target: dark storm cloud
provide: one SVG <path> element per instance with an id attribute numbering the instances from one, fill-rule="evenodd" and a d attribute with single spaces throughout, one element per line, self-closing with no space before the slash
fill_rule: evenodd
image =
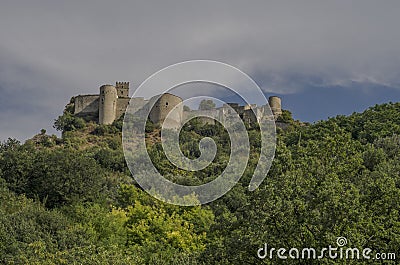
<path id="1" fill-rule="evenodd" d="M 337 93 L 346 93 L 346 88 L 356 85 L 362 90 L 362 84 L 374 85 L 375 92 L 380 87 L 388 87 L 395 90 L 400 87 L 400 35 L 398 30 L 400 2 L 396 1 L 359 1 L 158 1 L 114 1 L 3 1 L 0 10 L 0 125 L 0 140 L 13 135 L 23 139 L 31 136 L 42 128 L 51 128 L 52 120 L 58 116 L 71 96 L 81 93 L 96 93 L 99 85 L 117 80 L 129 80 L 136 86 L 152 73 L 168 65 L 189 59 L 209 59 L 221 61 L 234 65 L 253 77 L 267 93 L 290 94 L 310 91 L 310 87 L 315 88 L 340 87 Z"/>

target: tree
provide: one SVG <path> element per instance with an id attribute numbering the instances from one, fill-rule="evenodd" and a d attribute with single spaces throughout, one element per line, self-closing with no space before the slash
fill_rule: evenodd
<path id="1" fill-rule="evenodd" d="M 96 201 L 105 196 L 107 184 L 106 171 L 92 158 L 81 152 L 68 149 L 60 149 L 62 150 L 48 151 L 46 150 L 39 153 L 35 158 L 34 165 L 30 173 L 29 186 L 26 192 L 31 197 L 37 197 L 46 202 L 46 206 L 51 208 L 58 207 L 65 205 L 70 205 L 79 202 Z"/>
<path id="2" fill-rule="evenodd" d="M 188 255 L 200 253 L 206 247 L 206 236 L 214 219 L 214 215 L 209 209 L 199 206 L 186 208 L 168 204 L 157 200 L 132 185 L 122 185 L 119 194 L 119 205 L 127 212 L 127 227 L 128 245 L 137 252 L 143 253 L 147 263 L 158 255 L 160 250 L 167 255 L 165 262 L 169 265 L 174 256 Z"/>
<path id="3" fill-rule="evenodd" d="M 64 114 L 58 117 L 55 121 L 53 126 L 56 130 L 64 132 L 84 128 L 86 123 L 85 122 L 82 118 L 76 117 L 72 114 L 68 112 L 65 112 Z"/>
<path id="4" fill-rule="evenodd" d="M 251 145 L 248 166 L 238 184 L 222 197 L 206 205 L 191 207 L 181 207 L 164 203 L 153 198 L 126 179 L 127 170 L 118 134 L 109 135 L 118 130 L 116 126 L 104 126 L 102 136 L 72 130 L 64 134 L 64 139 L 77 143 L 79 151 L 68 148 L 66 144 L 53 146 L 28 141 L 24 144 L 11 139 L 0 145 L 0 263 L 11 264 L 256 264 L 280 264 L 281 260 L 258 260 L 256 252 L 266 243 L 271 247 L 312 247 L 317 249 L 336 244 L 336 237 L 343 236 L 348 239 L 348 247 L 369 248 L 382 253 L 393 252 L 400 248 L 400 136 L 400 103 L 376 105 L 365 112 L 330 119 L 310 125 L 293 123 L 290 129 L 281 130 L 277 137 L 275 158 L 266 178 L 257 190 L 250 192 L 247 187 L 258 162 L 261 137 L 257 128 L 249 126 L 248 133 Z M 208 182 L 223 172 L 229 160 L 231 146 L 229 136 L 220 124 L 207 126 L 193 119 L 184 126 L 179 136 L 182 153 L 190 159 L 200 156 L 199 142 L 204 136 L 212 137 L 217 147 L 217 155 L 209 166 L 200 171 L 186 173 L 168 161 L 160 142 L 148 140 L 148 153 L 160 173 L 177 184 L 197 185 Z M 311 260 L 288 260 L 284 263 L 293 264 L 315 263 Z M 335 260 L 321 259 L 316 264 L 333 264 Z M 65 116 L 64 125 L 74 123 L 71 116 Z M 290 122 L 289 112 L 282 119 Z"/>
<path id="5" fill-rule="evenodd" d="M 199 106 L 199 110 L 210 110 L 215 108 L 216 106 L 214 102 L 212 102 L 214 101 L 209 99 L 207 100 L 208 99 L 204 99 L 200 102 Z"/>

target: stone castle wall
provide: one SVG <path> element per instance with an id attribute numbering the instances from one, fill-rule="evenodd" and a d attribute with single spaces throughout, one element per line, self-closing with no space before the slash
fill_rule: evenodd
<path id="1" fill-rule="evenodd" d="M 129 97 L 127 98 L 118 98 L 117 101 L 117 107 L 115 117 L 115 119 L 119 119 L 120 117 L 124 115 L 125 112 L 127 107 L 129 104 L 130 99 Z"/>
<path id="2" fill-rule="evenodd" d="M 81 114 L 88 113 L 94 113 L 98 112 L 99 106 L 99 95 L 79 95 L 74 98 L 74 114 L 83 113 Z"/>
<path id="3" fill-rule="evenodd" d="M 125 112 L 130 100 L 129 95 L 129 82 L 117 82 L 116 86 L 108 85 L 104 85 L 100 87 L 100 94 L 94 95 L 79 95 L 74 97 L 74 115 L 84 118 L 85 120 L 98 122 L 101 124 L 111 124 L 115 120 L 121 117 Z"/>

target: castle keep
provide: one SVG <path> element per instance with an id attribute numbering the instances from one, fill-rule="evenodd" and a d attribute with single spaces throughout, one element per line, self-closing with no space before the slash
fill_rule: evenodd
<path id="1" fill-rule="evenodd" d="M 202 114 L 208 114 L 212 113 L 221 117 L 225 115 L 229 115 L 232 109 L 246 122 L 256 122 L 270 113 L 267 108 L 271 108 L 273 116 L 267 118 L 275 119 L 282 114 L 281 103 L 281 99 L 275 96 L 269 97 L 269 106 L 257 106 L 254 104 L 242 106 L 237 103 L 231 103 L 225 104 L 221 107 L 210 110 L 192 110 L 184 111 L 182 105 L 182 99 L 175 95 L 168 93 L 145 100 L 143 97 L 129 98 L 129 82 L 116 82 L 116 86 L 110 85 L 101 85 L 99 94 L 89 95 L 80 95 L 73 97 L 74 111 L 74 115 L 89 120 L 97 122 L 100 124 L 111 124 L 125 113 L 127 106 L 131 103 L 135 113 L 148 108 L 149 103 L 154 103 L 149 115 L 149 119 L 156 124 L 162 124 L 168 117 L 168 127 L 175 128 L 179 128 L 183 121 L 195 116 L 202 116 Z M 202 117 L 203 123 L 215 123 L 213 119 Z M 176 105 L 180 105 L 178 109 L 168 116 L 171 111 Z"/>

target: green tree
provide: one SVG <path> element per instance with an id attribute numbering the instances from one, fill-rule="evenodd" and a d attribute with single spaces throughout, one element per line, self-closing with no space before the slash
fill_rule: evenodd
<path id="1" fill-rule="evenodd" d="M 30 174 L 29 188 L 26 192 L 28 196 L 34 197 L 36 196 L 46 203 L 47 207 L 58 207 L 64 205 L 70 205 L 77 202 L 94 201 L 102 199 L 107 193 L 107 174 L 95 160 L 89 156 L 81 152 L 69 149 L 62 149 L 53 151 L 45 151 L 38 153 L 35 159 L 34 166 Z"/>
<path id="2" fill-rule="evenodd" d="M 55 121 L 53 126 L 56 130 L 64 132 L 68 131 L 72 131 L 77 129 L 81 129 L 85 127 L 86 122 L 81 118 L 77 117 L 72 114 L 68 112 L 64 112 L 64 114 L 58 117 Z"/>
<path id="3" fill-rule="evenodd" d="M 175 255 L 181 255 L 178 253 L 183 253 L 186 255 L 200 253 L 205 247 L 207 234 L 214 219 L 212 212 L 199 206 L 195 207 L 184 208 L 164 203 L 157 200 L 131 185 L 122 185 L 119 195 L 119 204 L 127 212 L 127 223 L 128 246 L 146 256 L 146 263 L 155 257 L 153 253 L 158 253 L 160 249 L 167 253 L 176 253 L 168 258 L 170 259 Z"/>
<path id="4" fill-rule="evenodd" d="M 210 110 L 216 107 L 215 102 L 214 104 L 213 100 L 209 99 L 204 99 L 200 102 L 199 106 L 199 110 Z"/>

